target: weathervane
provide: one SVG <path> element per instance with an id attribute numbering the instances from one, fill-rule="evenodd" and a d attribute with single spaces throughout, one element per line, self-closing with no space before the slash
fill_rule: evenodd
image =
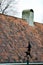
<path id="1" fill-rule="evenodd" d="M 29 65 L 29 55 L 31 58 L 30 50 L 31 52 L 31 46 L 29 41 L 28 44 L 28 48 L 27 46 L 28 50 L 24 53 L 26 53 L 27 61 L 27 65 Z"/>

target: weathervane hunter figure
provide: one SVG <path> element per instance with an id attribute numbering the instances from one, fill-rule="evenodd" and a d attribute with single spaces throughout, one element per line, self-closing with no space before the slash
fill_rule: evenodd
<path id="1" fill-rule="evenodd" d="M 31 52 L 31 46 L 29 41 L 28 44 L 28 48 L 27 46 L 28 50 L 24 53 L 26 53 L 27 61 L 27 65 L 29 65 L 29 55 L 31 58 L 30 50 Z"/>

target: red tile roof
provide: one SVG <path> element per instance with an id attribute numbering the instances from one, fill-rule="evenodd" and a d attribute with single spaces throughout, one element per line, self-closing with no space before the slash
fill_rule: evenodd
<path id="1" fill-rule="evenodd" d="M 7 15 L 0 14 L 0 62 L 26 62 L 27 60 L 25 59 L 27 59 L 25 51 L 26 53 L 28 49 L 29 48 L 27 48 L 29 44 L 31 45 L 31 49 L 30 52 L 31 58 L 29 55 L 29 62 L 43 62 L 43 24 L 35 23 L 34 22 L 35 26 L 33 27 L 28 25 L 28 23 L 26 21 L 19 18 L 14 17 L 10 16 L 5 16 Z M 31 43 L 29 43 L 29 42 L 30 42 Z"/>

